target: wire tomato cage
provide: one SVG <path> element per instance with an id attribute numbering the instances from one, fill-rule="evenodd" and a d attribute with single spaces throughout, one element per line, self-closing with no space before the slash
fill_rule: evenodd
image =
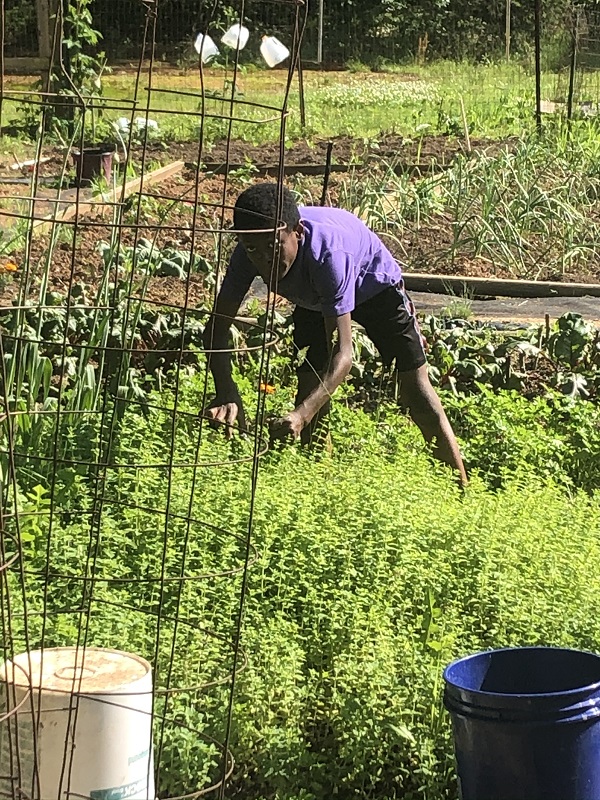
<path id="1" fill-rule="evenodd" d="M 203 64 L 201 47 L 194 65 L 181 77 L 164 68 L 157 54 L 159 1 L 145 0 L 138 61 L 122 82 L 109 80 L 106 65 L 85 59 L 94 48 L 89 27 L 72 17 L 67 4 L 49 5 L 49 57 L 38 88 L 18 89 L 4 79 L 4 57 L 1 62 L 0 124 L 21 123 L 33 134 L 31 158 L 15 157 L 17 177 L 5 175 L 0 214 L 0 611 L 2 626 L 0 733 L 0 793 L 9 798 L 64 797 L 224 797 L 235 763 L 231 745 L 236 680 L 248 662 L 240 638 L 248 572 L 259 556 L 251 538 L 259 462 L 269 447 L 263 432 L 269 357 L 278 340 L 273 328 L 275 294 L 269 289 L 258 345 L 236 338 L 227 352 L 232 359 L 253 358 L 257 364 L 254 422 L 245 440 L 215 440 L 202 413 L 211 393 L 206 361 L 215 353 L 202 347 L 202 331 L 213 317 L 217 292 L 235 234 L 228 219 L 241 182 L 229 173 L 231 148 L 240 126 L 274 127 L 279 145 L 278 184 L 282 184 L 290 91 L 298 65 L 307 9 L 303 2 L 279 2 L 278 37 L 286 38 L 288 58 L 272 103 L 253 101 L 251 91 L 241 92 L 240 47 L 231 46 L 224 70 Z M 121 786 L 82 786 L 80 756 L 88 747 L 90 765 L 103 757 L 100 740 L 89 741 L 90 722 L 99 707 L 104 718 L 131 710 L 144 740 L 128 765 L 136 776 Z M 241 487 L 236 525 L 211 515 L 211 499 L 218 495 L 222 473 L 235 474 Z M 100 679 L 127 653 L 144 674 L 129 682 L 111 673 L 111 690 Z M 55 720 L 60 739 L 52 775 L 43 759 L 45 721 Z M 219 174 L 206 172 L 202 164 L 216 139 L 225 153 Z M 184 132 L 187 160 L 174 158 L 179 145 L 162 137 L 169 125 Z M 203 29 L 213 30 L 220 11 L 215 3 L 203 10 Z M 243 24 L 249 2 L 236 4 L 234 24 Z M 220 729 L 206 725 L 208 709 Z"/>

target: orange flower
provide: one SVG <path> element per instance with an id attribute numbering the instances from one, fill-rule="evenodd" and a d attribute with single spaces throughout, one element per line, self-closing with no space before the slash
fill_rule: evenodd
<path id="1" fill-rule="evenodd" d="M 260 390 L 266 394 L 274 394 L 276 390 L 277 389 L 273 386 L 269 384 L 265 383 L 261 383 L 260 386 Z"/>
<path id="2" fill-rule="evenodd" d="M 0 269 L 5 272 L 16 272 L 18 271 L 18 267 L 16 263 L 12 261 L 8 261 L 4 263 Z"/>

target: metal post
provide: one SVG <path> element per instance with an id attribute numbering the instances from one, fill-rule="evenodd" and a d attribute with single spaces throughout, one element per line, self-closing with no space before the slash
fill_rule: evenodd
<path id="1" fill-rule="evenodd" d="M 542 0 L 534 0 L 535 50 L 535 82 L 536 104 L 535 114 L 536 118 L 536 126 L 539 133 L 542 128 L 541 113 L 541 26 Z"/>
<path id="2" fill-rule="evenodd" d="M 324 176 L 322 192 L 320 204 L 321 206 L 325 206 L 327 198 L 327 194 L 331 170 L 331 166 L 333 145 L 333 141 L 329 141 L 327 148 Z"/>
<path id="3" fill-rule="evenodd" d="M 303 74 L 302 58 L 300 48 L 298 54 L 298 71 L 299 93 L 299 106 L 301 127 L 303 131 L 306 127 L 306 113 L 305 98 Z"/>
<path id="4" fill-rule="evenodd" d="M 52 48 L 50 18 L 50 5 L 48 0 L 36 0 L 37 27 L 38 39 L 38 55 L 44 62 L 41 75 L 43 91 L 49 91 L 49 83 L 50 61 Z"/>
<path id="5" fill-rule="evenodd" d="M 574 18 L 572 28 L 571 57 L 570 62 L 569 85 L 567 103 L 567 119 L 572 120 L 574 93 L 576 67 L 577 63 L 578 36 L 579 24 L 579 9 L 574 9 Z"/>
<path id="6" fill-rule="evenodd" d="M 323 28 L 324 6 L 324 0 L 319 0 L 318 11 L 318 24 L 317 47 L 317 62 L 322 65 L 323 57 Z"/>
<path id="7" fill-rule="evenodd" d="M 506 0 L 506 7 L 505 28 L 506 50 L 506 58 L 507 62 L 510 61 L 511 34 L 511 0 Z"/>

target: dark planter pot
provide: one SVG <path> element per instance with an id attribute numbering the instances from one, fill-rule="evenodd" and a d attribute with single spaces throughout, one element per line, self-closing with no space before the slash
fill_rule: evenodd
<path id="1" fill-rule="evenodd" d="M 114 144 L 106 143 L 82 148 L 84 150 L 74 149 L 72 155 L 76 170 L 75 184 L 79 186 L 89 186 L 93 179 L 101 175 L 109 182 L 111 181 L 113 159 L 116 148 Z"/>

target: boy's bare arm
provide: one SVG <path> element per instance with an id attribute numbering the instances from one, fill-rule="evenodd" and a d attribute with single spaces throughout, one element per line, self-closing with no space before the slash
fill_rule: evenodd
<path id="1" fill-rule="evenodd" d="M 213 314 L 206 325 L 203 336 L 203 343 L 206 351 L 217 351 L 207 353 L 207 362 L 213 376 L 216 394 L 215 398 L 202 413 L 216 426 L 220 424 L 226 425 L 226 433 L 229 438 L 233 433 L 233 426 L 237 419 L 240 430 L 246 430 L 246 420 L 243 406 L 238 389 L 232 377 L 231 364 L 231 352 L 226 352 L 230 346 L 230 328 L 239 309 L 239 303 L 223 299 L 219 297 Z"/>
<path id="2" fill-rule="evenodd" d="M 318 412 L 329 400 L 334 392 L 343 382 L 347 376 L 352 366 L 352 342 L 351 313 L 337 317 L 324 317 L 327 338 L 330 348 L 330 358 L 328 366 L 321 380 L 305 399 L 290 413 L 272 423 L 271 428 L 271 435 L 275 438 L 283 438 L 291 435 L 297 438 Z"/>

